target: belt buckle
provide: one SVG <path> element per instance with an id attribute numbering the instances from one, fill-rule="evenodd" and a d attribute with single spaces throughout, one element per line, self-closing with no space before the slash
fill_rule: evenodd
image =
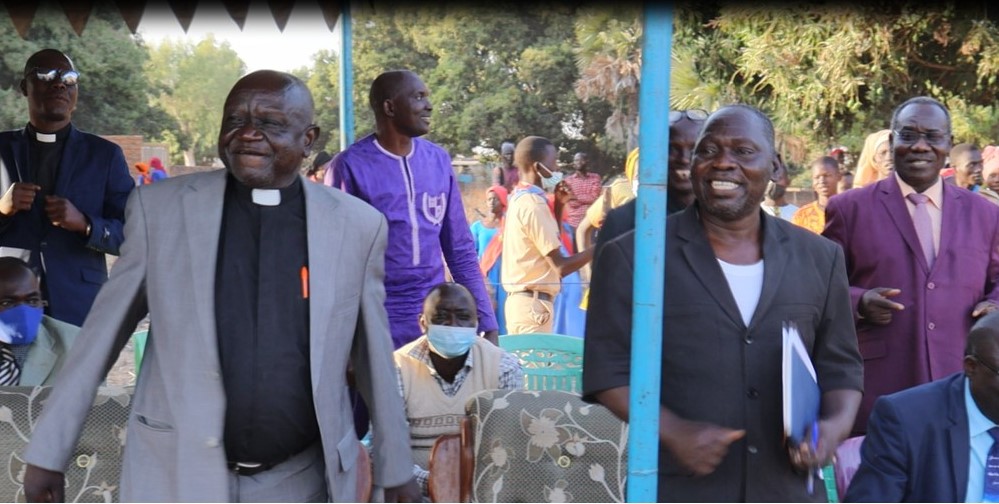
<path id="1" fill-rule="evenodd" d="M 232 464 L 232 471 L 238 475 L 244 475 L 249 476 L 255 474 L 263 469 L 264 464 L 260 463 L 251 463 L 237 462 Z"/>

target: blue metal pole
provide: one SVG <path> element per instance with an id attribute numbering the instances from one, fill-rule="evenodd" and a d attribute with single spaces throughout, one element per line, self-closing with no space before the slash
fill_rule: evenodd
<path id="1" fill-rule="evenodd" d="M 354 142 L 354 112 L 352 99 L 353 91 L 352 46 L 352 25 L 349 0 L 343 0 L 341 4 L 340 24 L 341 32 L 339 61 L 340 109 L 340 147 L 343 151 Z"/>
<path id="2" fill-rule="evenodd" d="M 673 3 L 648 0 L 645 4 L 641 75 L 639 95 L 639 187 L 637 199 L 634 296 L 629 420 L 627 501 L 632 502 L 657 502 L 660 390 L 665 262 L 668 143 L 668 117 Z"/>

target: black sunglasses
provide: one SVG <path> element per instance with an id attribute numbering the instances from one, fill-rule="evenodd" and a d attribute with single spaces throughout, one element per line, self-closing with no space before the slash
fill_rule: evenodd
<path id="1" fill-rule="evenodd" d="M 674 124 L 684 117 L 686 117 L 693 121 L 702 121 L 706 120 L 709 114 L 705 111 L 700 109 L 687 109 L 689 110 L 677 111 L 670 111 L 668 116 L 670 125 Z"/>
<path id="2" fill-rule="evenodd" d="M 58 77 L 65 86 L 73 86 L 78 83 L 80 75 L 77 71 L 73 70 L 47 69 L 36 67 L 25 74 L 28 75 L 33 75 L 38 81 L 45 82 L 54 82 Z"/>

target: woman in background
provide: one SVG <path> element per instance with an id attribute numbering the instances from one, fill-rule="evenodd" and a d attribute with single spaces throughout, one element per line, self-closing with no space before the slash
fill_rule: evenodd
<path id="1" fill-rule="evenodd" d="M 506 334 L 504 308 L 507 294 L 501 285 L 500 274 L 501 263 L 499 259 L 502 252 L 502 230 L 505 212 L 507 206 L 508 192 L 503 186 L 496 185 L 487 189 L 487 203 L 490 214 L 473 223 L 470 227 L 476 246 L 480 267 L 485 277 L 485 284 L 491 296 L 498 325 L 498 331 L 500 335 Z"/>
<path id="2" fill-rule="evenodd" d="M 860 155 L 854 179 L 854 187 L 861 187 L 886 178 L 891 174 L 893 168 L 888 139 L 890 131 L 886 129 L 868 135 Z"/>

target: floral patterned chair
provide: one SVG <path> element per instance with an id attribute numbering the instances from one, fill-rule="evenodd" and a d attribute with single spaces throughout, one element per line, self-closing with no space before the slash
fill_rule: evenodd
<path id="1" fill-rule="evenodd" d="M 435 444 L 430 463 L 430 494 L 434 502 L 624 502 L 627 465 L 627 426 L 602 405 L 584 403 L 578 395 L 557 390 L 535 391 L 490 390 L 476 394 L 467 404 L 461 435 L 444 436 Z"/>
<path id="2" fill-rule="evenodd" d="M 121 469 L 121 456 L 125 440 L 126 426 L 131 404 L 131 388 L 105 387 L 100 389 L 84 426 L 75 456 L 71 460 L 65 474 L 67 486 L 65 493 L 66 502 L 116 502 Z M 0 502 L 24 502 L 23 481 L 25 466 L 22 455 L 51 387 L 0 387 Z"/>

